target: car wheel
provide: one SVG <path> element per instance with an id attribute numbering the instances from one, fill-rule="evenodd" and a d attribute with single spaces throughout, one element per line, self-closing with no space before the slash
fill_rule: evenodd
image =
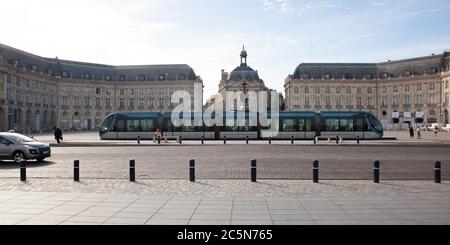
<path id="1" fill-rule="evenodd" d="M 26 160 L 26 158 L 23 152 L 19 151 L 18 151 L 13 154 L 13 158 L 15 163 L 19 164 L 24 160 Z"/>
<path id="2" fill-rule="evenodd" d="M 42 162 L 45 158 L 37 158 L 35 159 L 39 162 Z"/>

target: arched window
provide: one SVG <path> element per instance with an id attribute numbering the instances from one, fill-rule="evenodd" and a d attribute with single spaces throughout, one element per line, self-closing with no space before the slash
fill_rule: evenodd
<path id="1" fill-rule="evenodd" d="M 160 74 L 158 78 L 159 81 L 162 81 L 166 80 L 166 75 L 162 74 Z"/>
<path id="2" fill-rule="evenodd" d="M 126 80 L 126 76 L 125 75 L 121 75 L 119 79 L 121 81 L 125 81 Z"/>
<path id="3" fill-rule="evenodd" d="M 372 88 L 370 86 L 367 91 L 368 94 L 372 94 Z"/>

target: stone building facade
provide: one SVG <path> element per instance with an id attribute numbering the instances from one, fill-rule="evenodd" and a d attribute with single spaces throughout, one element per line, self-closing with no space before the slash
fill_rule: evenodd
<path id="1" fill-rule="evenodd" d="M 175 91 L 187 91 L 193 100 L 195 84 L 203 85 L 201 78 L 195 74 L 194 70 L 187 65 L 113 66 L 46 58 L 42 57 L 0 44 L 0 130 L 13 130 L 26 133 L 31 132 L 50 131 L 55 125 L 64 129 L 86 130 L 98 128 L 105 117 L 111 113 L 119 111 L 138 112 L 162 112 L 171 110 L 176 106 L 170 102 L 171 96 Z"/>
<path id="2" fill-rule="evenodd" d="M 417 58 L 373 64 L 315 63 L 300 64 L 295 70 L 294 75 L 289 75 L 285 81 L 286 111 L 366 111 L 371 112 L 380 118 L 386 128 L 406 128 L 409 124 L 418 125 L 435 123 L 446 124 L 450 123 L 448 113 L 450 109 L 449 98 L 450 90 L 449 86 L 450 76 L 449 68 L 450 52 L 444 52 L 443 54 Z"/>

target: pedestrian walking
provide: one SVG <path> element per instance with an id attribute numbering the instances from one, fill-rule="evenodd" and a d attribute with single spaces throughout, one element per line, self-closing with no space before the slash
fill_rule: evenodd
<path id="1" fill-rule="evenodd" d="M 63 139 L 63 137 L 62 130 L 60 128 L 54 127 L 53 126 L 54 136 L 58 144 L 60 144 Z"/>
<path id="2" fill-rule="evenodd" d="M 421 131 L 420 127 L 417 127 L 417 139 L 419 139 L 420 141 L 421 137 Z"/>
<path id="3" fill-rule="evenodd" d="M 409 128 L 410 136 L 411 139 L 414 138 L 414 130 L 412 126 Z"/>
<path id="4" fill-rule="evenodd" d="M 434 128 L 434 134 L 436 138 L 438 134 L 438 128 L 436 124 Z"/>

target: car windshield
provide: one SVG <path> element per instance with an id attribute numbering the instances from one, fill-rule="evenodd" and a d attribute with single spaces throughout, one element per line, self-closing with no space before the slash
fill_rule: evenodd
<path id="1" fill-rule="evenodd" d="M 17 134 L 15 135 L 8 135 L 7 137 L 11 140 L 16 143 L 21 143 L 33 142 L 37 141 L 33 139 L 23 135 L 19 135 Z"/>

